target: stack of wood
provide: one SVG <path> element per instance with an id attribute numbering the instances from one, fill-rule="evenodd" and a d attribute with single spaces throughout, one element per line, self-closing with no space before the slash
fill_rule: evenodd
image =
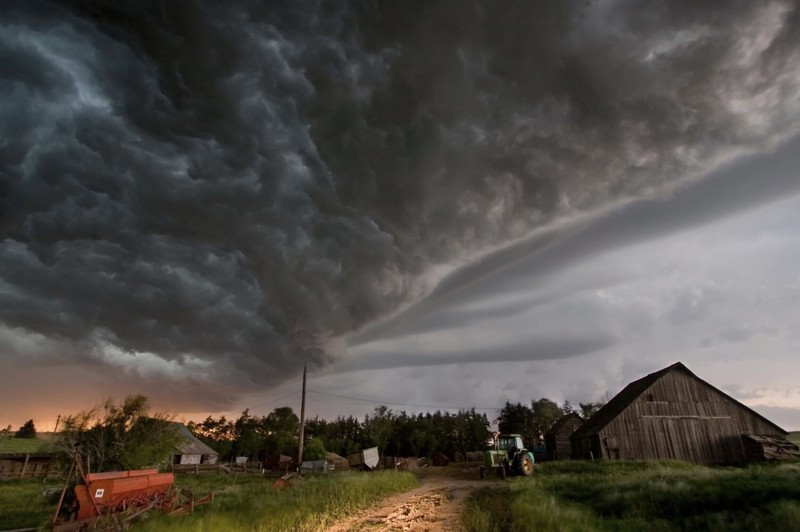
<path id="1" fill-rule="evenodd" d="M 779 460 L 800 458 L 800 449 L 794 444 L 783 438 L 770 435 L 743 434 L 742 438 L 744 445 L 747 460 Z"/>

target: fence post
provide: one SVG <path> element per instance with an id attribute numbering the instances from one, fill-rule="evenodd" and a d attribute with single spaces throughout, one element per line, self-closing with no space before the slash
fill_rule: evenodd
<path id="1" fill-rule="evenodd" d="M 24 462 L 22 470 L 20 474 L 20 478 L 24 478 L 24 477 L 27 467 L 30 455 L 31 454 L 26 454 L 25 457 L 25 462 Z"/>

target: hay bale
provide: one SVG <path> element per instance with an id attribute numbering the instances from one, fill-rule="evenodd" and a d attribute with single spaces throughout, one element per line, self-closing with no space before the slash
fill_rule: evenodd
<path id="1" fill-rule="evenodd" d="M 444 454 L 440 453 L 436 453 L 432 458 L 433 466 L 439 467 L 443 467 L 448 465 L 450 461 Z"/>
<path id="2" fill-rule="evenodd" d="M 467 452 L 466 455 L 466 460 L 469 462 L 483 462 L 484 460 L 484 456 L 483 452 L 477 451 L 475 452 Z"/>

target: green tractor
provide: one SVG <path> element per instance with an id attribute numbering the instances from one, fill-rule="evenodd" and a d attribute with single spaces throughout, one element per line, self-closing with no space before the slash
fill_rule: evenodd
<path id="1" fill-rule="evenodd" d="M 512 475 L 529 476 L 533 474 L 534 458 L 533 454 L 524 447 L 520 434 L 504 434 L 498 436 L 495 442 L 495 450 L 485 451 L 484 455 L 485 465 L 480 468 L 480 479 L 485 478 L 486 469 L 495 469 L 498 475 L 501 479 L 505 479 L 507 475 Z"/>

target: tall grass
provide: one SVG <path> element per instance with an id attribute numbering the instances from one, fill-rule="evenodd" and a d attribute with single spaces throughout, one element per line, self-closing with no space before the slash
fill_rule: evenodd
<path id="1" fill-rule="evenodd" d="M 777 465 L 759 465 L 741 469 L 700 467 L 678 462 L 574 462 L 541 464 L 531 479 L 517 479 L 504 488 L 482 492 L 470 500 L 461 521 L 468 532 L 565 531 L 641 531 L 645 532 L 698 531 L 723 531 L 800 530 L 800 466 L 796 463 Z"/>
<path id="2" fill-rule="evenodd" d="M 409 490 L 418 485 L 414 476 L 406 472 L 385 471 L 372 473 L 340 473 L 312 476 L 290 488 L 282 491 L 270 487 L 273 480 L 259 475 L 223 475 L 179 476 L 176 481 L 177 487 L 191 490 L 199 498 L 214 490 L 215 496 L 213 504 L 196 507 L 194 515 L 174 517 L 152 514 L 146 519 L 134 524 L 133 531 L 209 532 L 214 531 L 247 532 L 296 531 L 301 532 L 322 530 L 342 518 L 352 514 L 391 494 Z M 12 480 L 0 482 L 0 530 L 43 526 L 53 515 L 59 495 L 42 497 L 43 480 Z M 61 486 L 58 482 L 48 481 L 46 486 Z"/>
<path id="3" fill-rule="evenodd" d="M 3 480 L 0 484 L 0 530 L 40 526 L 53 517 L 60 493 L 46 497 L 41 494 L 45 488 L 59 488 L 63 486 L 62 482 L 51 480 L 45 482 L 41 479 L 26 479 L 22 480 Z"/>
<path id="4" fill-rule="evenodd" d="M 365 508 L 391 494 L 408 490 L 417 486 L 417 482 L 411 473 L 386 471 L 373 473 L 347 473 L 313 476 L 289 489 L 282 491 L 270 488 L 270 482 L 260 478 L 241 477 L 234 486 L 232 477 L 222 477 L 228 484 L 215 498 L 213 505 L 197 508 L 194 515 L 181 517 L 154 517 L 139 523 L 132 529 L 137 532 L 156 531 L 180 532 L 187 531 L 273 532 L 284 531 L 310 532 L 322 530 L 343 518 Z M 207 477 L 185 477 L 182 487 L 188 487 L 198 496 L 204 495 L 215 482 Z"/>

